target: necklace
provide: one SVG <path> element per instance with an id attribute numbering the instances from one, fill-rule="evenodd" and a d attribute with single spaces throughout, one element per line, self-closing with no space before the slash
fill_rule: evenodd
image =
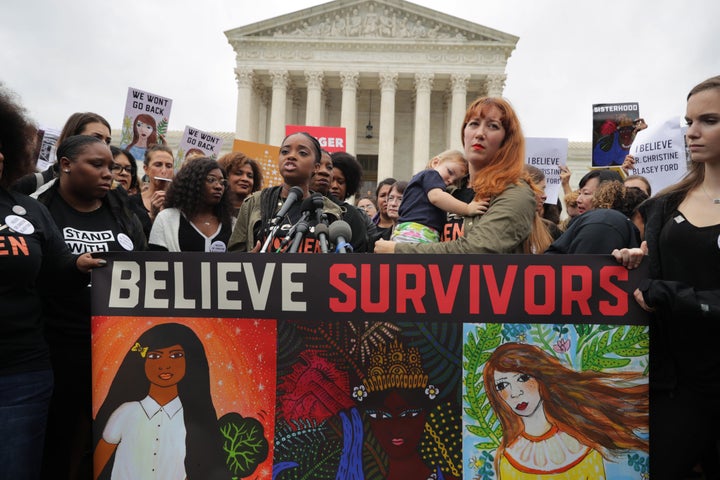
<path id="1" fill-rule="evenodd" d="M 717 205 L 720 204 L 720 198 L 715 198 L 711 197 L 705 188 L 704 184 L 701 184 L 701 187 L 706 196 L 715 204 Z"/>

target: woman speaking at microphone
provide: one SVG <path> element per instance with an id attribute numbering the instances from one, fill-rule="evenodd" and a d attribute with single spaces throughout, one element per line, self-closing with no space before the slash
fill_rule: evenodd
<path id="1" fill-rule="evenodd" d="M 306 253 L 322 251 L 320 238 L 316 238 L 315 227 L 319 222 L 330 224 L 343 218 L 342 208 L 326 197 L 311 197 L 310 182 L 316 166 L 321 160 L 321 147 L 317 139 L 304 131 L 288 135 L 281 144 L 278 163 L 279 171 L 283 179 L 282 185 L 266 188 L 249 196 L 240 208 L 235 226 L 228 245 L 229 251 L 246 252 L 299 252 Z M 352 239 L 348 239 L 351 245 L 359 245 L 364 239 L 364 232 L 352 232 Z M 321 206 L 319 217 L 317 208 Z"/>

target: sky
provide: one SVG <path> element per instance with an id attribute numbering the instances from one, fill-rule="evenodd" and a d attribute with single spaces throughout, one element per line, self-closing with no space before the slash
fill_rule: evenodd
<path id="1" fill-rule="evenodd" d="M 68 116 L 75 111 L 93 111 L 106 117 L 114 128 L 120 129 L 129 85 L 173 99 L 169 130 L 183 130 L 186 125 L 214 132 L 234 132 L 237 92 L 234 71 L 234 53 L 223 32 L 327 2 L 322 1 L 288 0 L 125 0 L 121 1 L 73 0 L 3 0 L 0 6 L 0 82 L 18 94 L 33 119 L 41 126 L 61 128 Z M 416 4 L 520 37 L 507 64 L 504 95 L 516 108 L 527 136 L 567 138 L 571 141 L 590 141 L 593 103 L 639 102 L 640 113 L 650 125 L 684 115 L 686 93 L 698 82 L 720 73 L 720 2 L 714 0 L 683 2 L 676 0 L 606 0 L 599 2 L 571 0 L 415 0 Z"/>

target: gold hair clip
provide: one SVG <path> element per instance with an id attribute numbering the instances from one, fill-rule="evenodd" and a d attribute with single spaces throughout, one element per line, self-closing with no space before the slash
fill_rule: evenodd
<path id="1" fill-rule="evenodd" d="M 141 357 L 145 358 L 149 347 L 142 347 L 137 341 L 134 346 L 131 349 L 131 351 L 140 353 Z"/>

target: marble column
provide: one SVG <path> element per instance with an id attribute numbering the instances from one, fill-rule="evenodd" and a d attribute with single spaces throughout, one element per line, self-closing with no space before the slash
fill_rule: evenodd
<path id="1" fill-rule="evenodd" d="M 273 70 L 269 72 L 272 80 L 272 98 L 270 116 L 270 125 L 267 143 L 273 145 L 279 145 L 284 136 L 286 122 L 287 94 L 287 90 L 289 83 L 289 74 L 287 70 Z"/>
<path id="2" fill-rule="evenodd" d="M 397 88 L 398 74 L 395 72 L 381 72 L 379 84 L 381 91 L 381 96 L 379 134 L 378 163 L 378 181 L 393 176 L 394 168 L 395 107 L 395 96 Z"/>
<path id="3" fill-rule="evenodd" d="M 346 129 L 346 151 L 356 156 L 357 126 L 357 104 L 358 72 L 340 72 L 342 87 L 341 114 L 340 125 Z"/>
<path id="4" fill-rule="evenodd" d="M 254 71 L 250 68 L 236 68 L 235 73 L 238 89 L 238 93 L 236 117 L 236 126 L 235 137 L 242 140 L 251 140 L 251 135 L 252 115 L 254 112 L 252 106 Z"/>
<path id="5" fill-rule="evenodd" d="M 251 112 L 249 130 L 249 141 L 264 143 L 264 137 L 262 137 L 266 131 L 265 123 L 267 120 L 267 94 L 265 88 L 256 76 L 253 82 L 252 89 L 251 104 L 250 108 Z"/>
<path id="6" fill-rule="evenodd" d="M 494 97 L 500 97 L 502 96 L 506 78 L 506 74 L 491 74 L 486 77 L 486 84 L 487 96 Z"/>
<path id="7" fill-rule="evenodd" d="M 321 109 L 322 91 L 324 76 L 323 71 L 305 71 L 305 77 L 307 84 L 307 97 L 306 108 L 305 125 L 312 126 L 318 126 L 322 125 L 321 116 Z"/>
<path id="8" fill-rule="evenodd" d="M 412 173 L 414 174 L 424 169 L 429 159 L 430 119 L 430 112 L 431 96 L 434 74 L 430 73 L 420 73 L 415 75 L 415 90 L 416 94 L 415 109 L 415 118 L 413 160 L 413 166 Z"/>
<path id="9" fill-rule="evenodd" d="M 465 113 L 467 109 L 467 86 L 471 75 L 464 73 L 460 73 L 451 75 L 451 83 L 452 97 L 449 115 L 450 127 L 448 147 L 463 151 L 461 131 Z"/>

